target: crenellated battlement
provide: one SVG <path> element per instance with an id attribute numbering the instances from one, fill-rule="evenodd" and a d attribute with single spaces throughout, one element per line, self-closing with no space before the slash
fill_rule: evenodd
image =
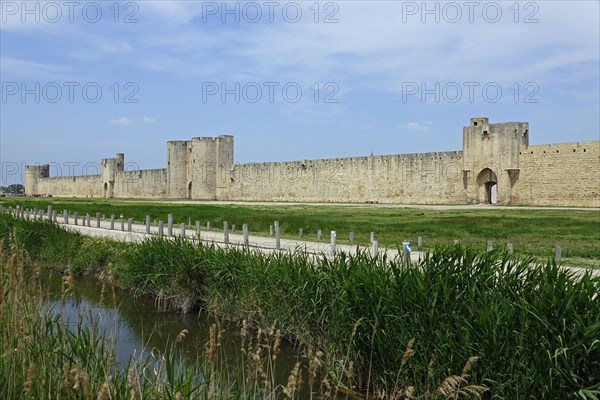
<path id="1" fill-rule="evenodd" d="M 113 158 L 103 158 L 101 175 L 49 178 L 49 166 L 27 166 L 26 171 L 26 193 L 31 194 L 49 194 L 62 196 L 140 198 L 184 198 L 204 200 L 290 201 L 419 204 L 467 204 L 484 203 L 542 205 L 600 206 L 600 141 L 529 145 L 529 124 L 525 122 L 490 123 L 487 117 L 472 118 L 463 129 L 463 150 L 459 151 L 405 153 L 338 158 L 234 164 L 234 136 L 220 135 L 216 137 L 193 137 L 189 140 L 167 141 L 167 167 L 163 169 L 124 171 L 124 156 L 121 152 Z"/>
<path id="2" fill-rule="evenodd" d="M 563 154 L 596 153 L 600 152 L 600 141 L 590 141 L 586 142 L 573 142 L 549 144 L 522 146 L 519 153 L 524 156 L 531 155 L 558 154 Z"/>

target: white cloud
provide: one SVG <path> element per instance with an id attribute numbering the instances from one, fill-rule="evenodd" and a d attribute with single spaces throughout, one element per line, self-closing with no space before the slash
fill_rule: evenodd
<path id="1" fill-rule="evenodd" d="M 83 31 L 78 33 L 78 37 L 77 40 L 81 43 L 85 43 L 85 46 L 80 46 L 75 50 L 68 53 L 67 54 L 70 58 L 85 62 L 94 62 L 105 58 L 122 56 L 131 52 L 132 48 L 128 41 L 118 38 L 108 38 L 96 35 L 92 35 Z"/>
<path id="2" fill-rule="evenodd" d="M 502 20 L 497 24 L 485 23 L 481 5 L 476 7 L 473 24 L 468 21 L 469 10 L 461 4 L 462 17 L 458 23 L 436 22 L 430 14 L 425 24 L 421 20 L 422 14 L 411 15 L 403 21 L 404 8 L 409 2 L 338 2 L 334 16 L 339 23 L 313 23 L 314 10 L 310 4 L 302 6 L 303 17 L 299 23 L 287 23 L 283 17 L 281 4 L 275 9 L 275 23 L 269 23 L 267 6 L 260 3 L 263 14 L 259 23 L 233 22 L 233 15 L 228 15 L 227 23 L 221 23 L 223 3 L 180 1 L 144 1 L 139 4 L 138 24 L 111 24 L 112 12 L 108 8 L 99 27 L 111 27 L 111 33 L 80 20 L 78 24 L 64 24 L 69 30 L 57 30 L 57 35 L 63 35 L 71 46 L 61 53 L 81 61 L 95 61 L 106 58 L 147 70 L 165 72 L 177 76 L 244 80 L 250 71 L 253 76 L 246 78 L 259 81 L 288 80 L 313 81 L 317 79 L 337 80 L 347 90 L 362 90 L 361 86 L 384 92 L 401 92 L 402 83 L 408 81 L 444 82 L 489 81 L 517 82 L 540 81 L 553 71 L 579 66 L 584 74 L 596 76 L 598 56 L 598 6 L 596 2 L 559 2 L 519 3 L 519 23 L 515 23 L 514 4 L 502 4 Z M 201 18 L 207 5 L 218 6 L 221 12 Z M 532 14 L 539 22 L 526 24 L 521 22 Z M 320 20 L 324 19 L 333 9 L 321 9 Z M 28 29 L 36 29 L 49 24 L 25 24 Z M 11 21 L 20 23 L 19 15 L 13 15 Z M 78 65 L 64 64 L 76 70 Z M 530 8 L 536 3 L 537 11 Z"/>
<path id="3" fill-rule="evenodd" d="M 112 119 L 110 121 L 112 124 L 126 126 L 136 125 L 140 124 L 140 122 L 134 119 L 132 119 L 128 117 L 123 116 L 123 117 Z M 141 119 L 141 123 L 146 124 L 151 124 L 156 123 L 157 119 L 145 116 Z"/>
<path id="4" fill-rule="evenodd" d="M 179 27 L 188 24 L 197 16 L 202 14 L 203 2 L 187 1 L 145 1 L 140 4 L 140 18 L 153 18 L 163 24 L 166 24 L 170 27 Z"/>
<path id="5" fill-rule="evenodd" d="M 433 122 L 429 121 L 425 121 L 424 123 L 416 122 L 409 122 L 403 126 L 405 127 L 405 128 L 412 131 L 425 131 L 429 130 Z"/>
<path id="6" fill-rule="evenodd" d="M 0 68 L 3 74 L 39 78 L 68 78 L 72 72 L 72 68 L 60 66 L 49 63 L 42 63 L 19 58 L 5 57 L 0 57 Z"/>
<path id="7" fill-rule="evenodd" d="M 113 124 L 118 125 L 128 126 L 129 125 L 135 125 L 138 123 L 137 122 L 127 117 L 119 117 L 121 118 L 112 119 L 109 121 Z"/>
<path id="8" fill-rule="evenodd" d="M 548 73 L 590 62 L 597 68 L 598 52 L 597 4 L 582 2 L 575 6 L 561 2 L 543 2 L 534 16 L 540 21 L 532 24 L 521 23 L 532 11 L 521 4 L 520 23 L 515 23 L 512 9 L 503 4 L 503 18 L 498 24 L 486 23 L 479 6 L 475 22 L 469 23 L 467 9 L 459 23 L 436 22 L 430 17 L 427 23 L 422 23 L 419 14 L 402 23 L 402 2 L 374 6 L 371 2 L 339 2 L 338 24 L 312 23 L 313 12 L 305 7 L 305 16 L 300 23 L 285 23 L 278 14 L 278 23 L 246 23 L 214 24 L 210 30 L 193 19 L 202 11 L 180 2 L 152 2 L 148 4 L 164 19 L 159 37 L 149 41 L 158 55 L 146 54 L 139 65 L 155 69 L 157 64 L 178 75 L 203 77 L 215 75 L 225 80 L 251 70 L 257 78 L 264 80 L 333 78 L 356 91 L 361 84 L 376 90 L 399 92 L 403 81 L 510 82 L 539 80 Z M 568 20 L 561 17 L 565 13 L 569 15 Z"/>

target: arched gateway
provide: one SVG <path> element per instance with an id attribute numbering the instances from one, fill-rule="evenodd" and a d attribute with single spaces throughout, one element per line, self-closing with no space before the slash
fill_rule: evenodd
<path id="1" fill-rule="evenodd" d="M 496 204 L 497 200 L 498 186 L 498 180 L 496 175 L 490 168 L 485 168 L 478 174 L 477 179 L 478 203 L 492 204 Z"/>

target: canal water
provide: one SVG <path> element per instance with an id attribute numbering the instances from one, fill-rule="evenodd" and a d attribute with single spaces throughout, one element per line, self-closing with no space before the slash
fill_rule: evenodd
<path id="1" fill-rule="evenodd" d="M 154 300 L 148 297 L 137 297 L 126 291 L 117 288 L 113 289 L 107 285 L 102 295 L 102 286 L 97 280 L 90 278 L 79 278 L 75 281 L 74 290 L 63 302 L 61 298 L 61 274 L 51 273 L 44 277 L 43 281 L 47 291 L 47 305 L 56 311 L 60 311 L 64 322 L 74 330 L 79 323 L 89 324 L 92 319 L 99 330 L 106 333 L 114 344 L 117 365 L 126 369 L 131 356 L 143 360 L 151 359 L 169 349 L 180 332 L 184 329 L 188 331 L 183 341 L 177 344 L 177 348 L 182 351 L 187 363 L 203 363 L 205 359 L 205 346 L 209 339 L 210 327 L 215 321 L 215 317 L 204 312 L 188 314 L 160 311 Z M 235 372 L 240 368 L 242 356 L 240 326 L 232 323 L 221 322 L 223 332 L 220 353 L 229 371 Z M 282 340 L 274 374 L 276 383 L 285 386 L 290 372 L 298 360 L 299 352 L 291 343 Z M 307 391 L 306 379 L 304 379 L 303 392 Z"/>

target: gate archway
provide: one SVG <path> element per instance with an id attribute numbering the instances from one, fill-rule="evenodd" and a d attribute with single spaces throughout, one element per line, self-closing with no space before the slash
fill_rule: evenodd
<path id="1" fill-rule="evenodd" d="M 108 181 L 109 182 L 105 182 L 103 186 L 103 197 L 106 198 L 113 198 L 114 184 L 114 182 Z"/>
<path id="2" fill-rule="evenodd" d="M 492 204 L 496 204 L 497 200 L 498 188 L 498 180 L 496 175 L 490 168 L 485 168 L 479 173 L 477 177 L 478 203 Z"/>

